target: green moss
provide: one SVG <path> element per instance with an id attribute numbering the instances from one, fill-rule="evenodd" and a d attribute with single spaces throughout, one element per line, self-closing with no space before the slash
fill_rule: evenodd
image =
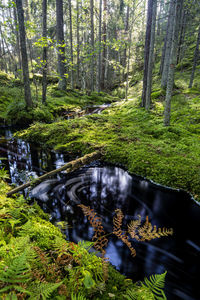
<path id="1" fill-rule="evenodd" d="M 26 109 L 26 106 L 23 93 L 23 88 L 19 79 L 15 79 L 4 73 L 0 73 L 0 123 L 12 125 L 19 124 L 30 124 L 35 121 L 37 121 L 49 123 L 59 118 L 64 118 L 69 114 L 75 114 L 84 109 L 88 106 L 99 105 L 106 103 L 110 103 L 117 100 L 107 94 L 103 93 L 99 94 L 95 92 L 89 93 L 69 90 L 63 91 L 59 90 L 55 85 L 48 86 L 46 104 L 44 105 L 41 100 L 42 96 L 41 84 L 38 78 L 38 97 L 36 101 L 35 88 L 34 84 L 31 85 L 33 104 L 33 108 L 29 110 Z M 41 78 L 41 76 L 37 75 Z"/>
<path id="2" fill-rule="evenodd" d="M 121 163 L 131 171 L 137 174 L 145 176 L 161 184 L 167 185 L 176 188 L 181 188 L 190 192 L 198 198 L 200 194 L 199 173 L 200 160 L 199 137 L 199 118 L 197 113 L 199 109 L 199 103 L 196 97 L 189 99 L 183 94 L 176 94 L 172 100 L 172 104 L 171 127 L 163 127 L 163 118 L 159 111 L 154 107 L 151 114 L 138 107 L 138 102 L 134 100 L 111 107 L 100 115 L 93 115 L 73 120 L 59 122 L 47 125 L 43 124 L 35 124 L 24 132 L 18 134 L 19 137 L 37 141 L 44 142 L 49 146 L 59 150 L 83 154 L 93 151 L 94 149 L 103 148 L 105 155 L 104 160 L 115 163 Z M 161 102 L 155 101 L 156 105 Z"/>

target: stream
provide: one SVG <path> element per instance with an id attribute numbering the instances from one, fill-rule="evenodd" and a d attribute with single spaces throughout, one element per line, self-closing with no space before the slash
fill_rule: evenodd
<path id="1" fill-rule="evenodd" d="M 93 208 L 102 219 L 106 233 L 112 232 L 112 221 L 115 209 L 119 208 L 123 211 L 125 224 L 141 215 L 143 222 L 147 214 L 152 224 L 160 227 L 173 228 L 174 236 L 165 237 L 147 242 L 132 241 L 137 253 L 135 258 L 131 257 L 129 248 L 111 234 L 106 251 L 106 255 L 111 263 L 122 273 L 135 281 L 142 280 L 146 276 L 167 271 L 165 292 L 169 300 L 181 299 L 186 300 L 200 300 L 199 280 L 200 276 L 200 235 L 198 230 L 200 226 L 200 206 L 191 197 L 188 193 L 157 185 L 141 177 L 130 174 L 124 169 L 97 161 L 92 164 L 70 174 L 61 173 L 53 178 L 47 180 L 34 187 L 29 195 L 38 202 L 45 212 L 50 214 L 51 222 L 66 221 L 68 225 L 65 230 L 66 238 L 75 242 L 82 240 L 91 240 L 93 231 L 86 218 L 77 204 L 82 203 Z M 29 178 L 34 178 L 58 167 L 71 160 L 69 156 L 52 151 L 42 150 L 41 148 L 21 140 L 14 140 L 10 129 L 0 129 L 0 164 L 9 172 L 11 183 L 22 184 Z"/>

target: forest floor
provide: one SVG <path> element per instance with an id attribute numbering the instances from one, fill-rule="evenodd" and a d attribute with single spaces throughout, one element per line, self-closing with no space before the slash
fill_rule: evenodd
<path id="1" fill-rule="evenodd" d="M 99 94 L 95 93 L 88 94 L 77 91 L 60 91 L 51 84 L 48 89 L 47 106 L 35 101 L 35 107 L 33 111 L 25 112 L 21 94 L 20 87 L 12 86 L 9 80 L 5 80 L 6 84 L 1 82 L 1 95 L 0 100 L 1 104 L 0 119 L 7 123 L 19 122 L 26 120 L 28 124 L 35 120 L 28 128 L 17 133 L 17 137 L 41 144 L 59 151 L 82 155 L 98 149 L 104 153 L 104 160 L 110 163 L 121 165 L 133 173 L 143 176 L 156 182 L 170 187 L 183 189 L 191 193 L 196 199 L 200 200 L 200 100 L 200 89 L 196 82 L 193 89 L 187 87 L 190 70 L 185 70 L 181 75 L 177 73 L 172 101 L 171 116 L 171 124 L 168 128 L 163 126 L 163 116 L 165 92 L 158 87 L 159 78 L 154 76 L 154 88 L 152 94 L 152 104 L 150 112 L 145 111 L 140 105 L 141 87 L 143 82 L 139 81 L 130 89 L 128 101 L 121 100 L 115 96 L 123 96 L 123 87 L 114 92 L 115 97 L 104 93 Z M 83 115 L 87 106 L 99 105 L 105 103 L 113 103 L 99 114 Z M 77 116 L 84 115 L 72 119 L 66 119 L 70 114 Z"/>

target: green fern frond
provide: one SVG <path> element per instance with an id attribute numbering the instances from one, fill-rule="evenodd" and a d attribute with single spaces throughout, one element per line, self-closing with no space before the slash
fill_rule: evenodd
<path id="1" fill-rule="evenodd" d="M 0 283 L 2 287 L 0 290 L 0 294 L 11 291 L 17 291 L 21 293 L 31 294 L 26 290 L 21 285 L 28 282 L 30 279 L 30 267 L 27 261 L 26 257 L 26 253 L 24 252 L 23 254 L 19 256 L 14 258 L 9 264 L 5 266 L 1 265 L 0 274 Z"/>
<path id="2" fill-rule="evenodd" d="M 14 258 L 11 262 L 10 265 L 6 266 L 3 270 L 0 270 L 0 282 L 8 284 L 7 283 L 15 284 L 18 283 L 24 283 L 28 281 L 30 277 L 30 268 L 28 264 L 27 265 L 26 255 L 25 251 L 23 254 L 19 256 Z"/>
<path id="3" fill-rule="evenodd" d="M 164 272 L 166 273 L 160 274 L 151 275 L 149 279 L 145 278 L 144 281 L 145 285 L 151 290 L 154 295 L 155 300 L 165 300 L 167 299 L 165 295 L 163 290 L 165 285 L 165 279 L 167 272 L 168 271 Z"/>
<path id="4" fill-rule="evenodd" d="M 9 293 L 8 295 L 4 296 L 4 300 L 18 300 L 17 295 L 14 293 Z"/>
<path id="5" fill-rule="evenodd" d="M 131 300 L 138 300 L 138 299 L 135 289 L 130 289 L 125 292 L 127 293 L 123 295 L 124 299 Z"/>
<path id="6" fill-rule="evenodd" d="M 47 283 L 43 282 L 41 283 L 32 285 L 30 289 L 30 291 L 31 295 L 29 299 L 31 300 L 40 299 L 42 298 L 44 300 L 49 299 L 54 291 L 64 282 L 54 283 Z"/>
<path id="7" fill-rule="evenodd" d="M 84 295 L 83 297 L 83 295 L 79 293 L 80 294 L 74 295 L 72 292 L 71 296 L 71 300 L 87 300 L 87 297 L 86 299 Z"/>
<path id="8" fill-rule="evenodd" d="M 88 251 L 94 246 L 94 242 L 86 241 L 81 241 L 77 243 L 79 244 L 78 245 L 83 248 L 87 250 Z"/>
<path id="9" fill-rule="evenodd" d="M 149 288 L 140 282 L 136 282 L 133 287 L 126 290 L 126 294 L 123 295 L 123 299 L 132 300 L 153 300 L 155 299 L 153 294 Z"/>

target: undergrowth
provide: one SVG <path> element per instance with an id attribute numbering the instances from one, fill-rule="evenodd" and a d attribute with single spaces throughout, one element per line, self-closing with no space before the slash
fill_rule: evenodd
<path id="1" fill-rule="evenodd" d="M 90 242 L 80 242 L 77 244 L 66 241 L 60 230 L 49 222 L 48 217 L 36 203 L 29 205 L 22 195 L 9 198 L 5 195 L 10 189 L 6 183 L 2 180 L 7 178 L 6 172 L 1 169 L 0 178 L 0 286 L 0 299 L 55 299 L 59 300 L 70 299 L 119 299 L 142 299 L 146 300 L 155 299 L 153 288 L 164 289 L 160 284 L 163 280 L 163 274 L 159 275 L 157 281 L 146 278 L 144 283 L 139 283 L 135 284 L 117 271 L 107 262 L 107 275 L 105 278 L 104 265 L 101 258 L 97 256 L 94 252 L 90 253 L 87 251 L 95 244 Z"/>
<path id="2" fill-rule="evenodd" d="M 110 103 L 119 99 L 102 92 L 99 94 L 95 92 L 81 91 L 77 90 L 71 91 L 73 90 L 62 91 L 57 88 L 57 86 L 52 84 L 47 87 L 47 98 L 45 106 L 41 101 L 42 97 L 41 80 L 37 81 L 37 94 L 33 83 L 31 83 L 31 87 L 33 104 L 33 108 L 28 110 L 26 107 L 24 97 L 23 86 L 19 79 L 16 79 L 4 73 L 0 72 L 0 124 L 13 125 L 28 125 L 35 121 L 50 123 L 58 119 L 66 118 L 71 115 L 75 115 L 84 110 L 86 107 L 94 105 L 100 105 L 105 103 Z"/>

